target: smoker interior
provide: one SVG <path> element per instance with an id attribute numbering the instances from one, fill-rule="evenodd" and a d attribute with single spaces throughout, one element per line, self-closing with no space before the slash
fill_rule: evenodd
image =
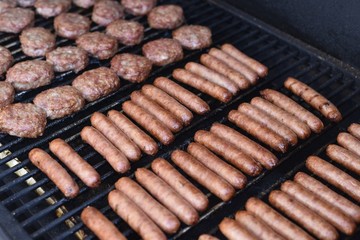
<path id="1" fill-rule="evenodd" d="M 302 141 L 285 154 L 276 154 L 282 163 L 270 171 L 265 171 L 258 177 L 249 179 L 249 183 L 245 189 L 238 191 L 231 201 L 225 203 L 200 186 L 196 184 L 209 198 L 209 209 L 202 213 L 199 223 L 194 226 L 182 225 L 179 231 L 168 238 L 177 239 L 194 239 L 202 233 L 212 233 L 223 238 L 217 229 L 218 223 L 226 216 L 232 216 L 237 210 L 242 209 L 249 196 L 258 196 L 265 199 L 267 194 L 285 180 L 291 178 L 295 171 L 302 169 L 307 156 L 323 151 L 324 146 L 335 141 L 336 135 L 353 122 L 360 122 L 359 102 L 360 104 L 359 82 L 356 78 L 357 73 L 341 67 L 329 57 L 323 55 L 319 52 L 306 46 L 239 11 L 234 11 L 219 1 L 205 1 L 201 0 L 183 1 L 172 0 L 159 3 L 176 3 L 183 7 L 188 24 L 200 24 L 210 27 L 213 33 L 213 47 L 225 43 L 232 43 L 242 51 L 269 67 L 269 75 L 252 88 L 242 92 L 227 104 L 223 104 L 191 88 L 184 86 L 204 99 L 211 106 L 211 111 L 203 116 L 196 116 L 191 124 L 175 135 L 177 139 L 168 146 L 159 145 L 159 152 L 153 157 L 144 155 L 139 162 L 132 163 L 131 170 L 125 174 L 115 173 L 106 161 L 89 146 L 81 141 L 79 133 L 84 126 L 90 125 L 89 118 L 94 111 L 106 112 L 111 109 L 121 110 L 121 104 L 128 99 L 131 92 L 140 89 L 143 84 L 151 83 L 156 77 L 163 76 L 170 77 L 173 69 L 184 66 L 188 61 L 198 61 L 200 55 L 208 50 L 194 51 L 185 51 L 185 58 L 177 63 L 154 69 L 150 77 L 142 84 L 131 84 L 122 80 L 122 87 L 116 92 L 94 102 L 88 103 L 83 110 L 66 118 L 49 121 L 43 136 L 36 139 L 22 139 L 4 135 L 0 135 L 0 152 L 11 154 L 0 159 L 0 192 L 1 236 L 6 236 L 10 239 L 77 239 L 78 234 L 85 234 L 87 239 L 97 239 L 82 223 L 79 216 L 83 208 L 89 205 L 97 207 L 117 226 L 122 233 L 130 239 L 140 238 L 108 207 L 107 196 L 117 179 L 123 176 L 133 177 L 134 171 L 140 167 L 148 167 L 152 160 L 159 156 L 169 160 L 169 154 L 175 149 L 184 149 L 191 142 L 196 131 L 202 129 L 207 129 L 215 122 L 220 122 L 239 130 L 226 119 L 227 114 L 241 103 L 250 101 L 252 97 L 259 96 L 259 91 L 265 88 L 277 89 L 291 97 L 318 116 L 324 122 L 325 130 L 319 134 L 312 134 L 309 139 Z M 48 151 L 48 142 L 59 137 L 65 140 L 100 173 L 102 181 L 100 188 L 90 189 L 85 186 L 72 174 L 81 187 L 79 196 L 71 200 L 64 198 L 60 191 L 49 179 L 30 163 L 27 154 L 33 147 L 39 147 Z M 338 107 L 345 118 L 341 123 L 335 124 L 330 122 L 283 88 L 283 82 L 289 75 L 300 79 L 324 95 Z M 52 87 L 68 84 L 77 76 L 73 72 L 59 73 L 51 85 L 30 91 L 17 93 L 15 102 L 30 102 L 39 92 Z M 149 29 L 145 17 L 136 19 L 144 24 L 146 29 L 144 42 L 134 47 L 120 47 L 119 52 L 141 53 L 141 46 L 148 41 L 162 37 L 171 37 L 171 31 L 161 31 Z M 16 62 L 28 59 L 22 53 L 17 36 L 0 33 L 0 44 L 9 48 L 12 52 Z M 101 61 L 91 58 L 91 63 L 85 70 L 109 65 L 109 61 Z M 42 26 L 52 29 L 52 20 L 46 20 L 37 16 L 36 26 Z M 90 16 L 92 11 L 73 7 L 70 11 Z M 56 45 L 61 46 L 75 43 L 58 37 Z M 16 157 L 18 164 L 10 168 L 7 163 Z M 356 234 L 348 238 L 341 236 L 342 239 L 359 239 L 359 226 Z M 55 211 L 59 208 L 63 209 L 64 215 L 57 217 Z M 15 174 L 20 171 L 28 171 L 21 178 Z M 91 31 L 104 29 L 93 24 Z M 56 200 L 52 205 L 46 201 L 49 197 Z M 39 187 L 45 192 L 41 195 L 35 192 Z M 26 184 L 28 179 L 34 179 L 33 185 Z M 72 229 L 65 223 L 68 219 L 73 225 Z"/>

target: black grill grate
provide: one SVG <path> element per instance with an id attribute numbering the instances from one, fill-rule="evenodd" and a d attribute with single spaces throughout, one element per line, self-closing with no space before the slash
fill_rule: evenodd
<path id="1" fill-rule="evenodd" d="M 0 201 L 32 238 L 37 239 L 76 239 L 74 234 L 79 230 L 84 230 L 90 240 L 94 238 L 89 231 L 84 228 L 79 217 L 81 210 L 88 205 L 94 205 L 103 211 L 125 235 L 132 239 L 138 238 L 132 230 L 111 211 L 107 203 L 107 193 L 113 189 L 113 184 L 121 175 L 114 172 L 104 159 L 80 139 L 79 132 L 85 125 L 89 125 L 89 118 L 94 111 L 104 112 L 110 109 L 120 110 L 122 103 L 128 99 L 131 92 L 141 88 L 141 84 L 131 84 L 123 82 L 120 90 L 106 97 L 87 104 L 83 110 L 71 116 L 49 122 L 43 137 L 34 140 L 24 139 L 1 135 L 0 140 L 2 144 L 0 151 L 9 150 L 12 154 L 0 160 Z M 241 208 L 248 197 L 267 190 L 273 184 L 277 184 L 280 179 L 284 179 L 291 170 L 305 159 L 296 156 L 306 156 L 321 147 L 336 136 L 328 137 L 332 132 L 336 131 L 347 122 L 360 122 L 359 102 L 359 85 L 353 76 L 301 48 L 281 39 L 270 31 L 255 26 L 244 16 L 237 17 L 206 1 L 201 0 L 183 1 L 169 1 L 183 6 L 188 24 L 201 24 L 210 27 L 213 33 L 214 46 L 227 42 L 232 43 L 247 54 L 262 62 L 270 68 L 270 74 L 255 87 L 242 93 L 227 104 L 222 104 L 192 88 L 188 88 L 207 101 L 211 108 L 210 112 L 204 116 L 196 116 L 191 125 L 176 134 L 176 141 L 167 147 L 160 146 L 160 150 L 156 157 L 164 157 L 168 159 L 169 153 L 176 148 L 184 148 L 191 141 L 196 130 L 209 128 L 213 122 L 218 121 L 230 126 L 236 127 L 226 120 L 227 113 L 241 103 L 259 95 L 258 90 L 265 88 L 273 88 L 289 94 L 282 86 L 287 75 L 297 77 L 322 93 L 338 106 L 344 117 L 344 121 L 339 125 L 332 124 L 315 112 L 325 122 L 325 131 L 319 135 L 313 135 L 285 154 L 277 154 L 282 163 L 272 171 L 266 171 L 258 177 L 249 179 L 249 183 L 245 190 L 239 191 L 231 202 L 225 204 L 201 187 L 210 199 L 209 209 L 202 214 L 198 225 L 191 227 L 183 226 L 177 234 L 170 237 L 184 239 L 194 238 L 200 233 L 217 230 L 213 227 L 224 217 Z M 64 139 L 102 175 L 102 185 L 96 189 L 90 189 L 82 185 L 79 197 L 71 200 L 65 199 L 52 182 L 29 162 L 27 155 L 32 148 L 37 147 L 48 149 L 47 143 L 57 137 Z M 51 85 L 31 91 L 18 93 L 15 101 L 29 102 L 42 90 L 52 87 L 71 83 L 76 75 L 71 72 L 57 74 Z M 185 51 L 185 58 L 181 62 L 160 68 L 155 68 L 146 83 L 150 83 L 158 76 L 170 76 L 172 70 L 177 67 L 183 67 L 188 61 L 197 61 L 206 50 L 200 51 Z M 17 37 L 9 34 L 0 34 L 0 44 L 9 48 L 18 62 L 28 58 L 22 54 Z M 144 43 L 160 37 L 170 37 L 172 32 L 151 30 L 146 23 L 146 18 L 137 18 L 146 28 Z M 132 165 L 132 170 L 125 175 L 132 177 L 135 168 L 149 166 L 154 157 L 144 156 L 140 161 Z M 91 59 L 91 63 L 86 70 L 100 66 L 108 66 L 110 62 Z M 141 46 L 134 47 L 120 47 L 119 52 L 141 53 Z M 35 25 L 52 28 L 52 21 L 39 18 Z M 92 12 L 73 7 L 71 11 L 90 16 Z M 15 158 L 21 159 L 20 163 L 10 168 L 5 164 Z M 67 212 L 58 218 L 55 213 L 58 208 L 66 208 Z M 58 45 L 74 44 L 75 42 L 58 38 Z M 70 218 L 76 226 L 70 229 L 64 222 Z M 25 169 L 29 171 L 19 178 L 14 172 Z M 50 196 L 58 200 L 50 206 L 46 201 Z M 37 182 L 30 186 L 25 181 L 33 177 Z M 39 196 L 35 190 L 40 187 L 46 192 Z M 92 25 L 92 31 L 101 30 L 105 28 Z M 306 104 L 302 105 L 312 111 Z M 294 97 L 299 102 L 304 103 Z"/>

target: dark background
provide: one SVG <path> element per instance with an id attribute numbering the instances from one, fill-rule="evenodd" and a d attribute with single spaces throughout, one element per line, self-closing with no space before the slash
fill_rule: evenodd
<path id="1" fill-rule="evenodd" d="M 240 9 L 266 22 L 323 51 L 359 69 L 360 69 L 360 0 L 312 0 L 308 1 L 304 0 L 225 0 Z"/>

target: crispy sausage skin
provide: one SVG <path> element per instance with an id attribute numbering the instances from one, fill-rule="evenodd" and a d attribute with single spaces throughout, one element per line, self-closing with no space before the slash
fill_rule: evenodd
<path id="1" fill-rule="evenodd" d="M 82 211 L 81 215 L 81 219 L 86 226 L 101 240 L 126 240 L 127 238 L 121 233 L 119 231 L 115 225 L 98 210 L 94 207 L 88 206 Z"/>
<path id="2" fill-rule="evenodd" d="M 275 190 L 270 193 L 269 198 L 269 202 L 275 207 L 302 226 L 310 232 L 315 236 L 320 239 L 329 240 L 335 240 L 340 236 L 334 227 L 321 217 L 293 198 L 287 194 L 279 190 Z"/>
<path id="3" fill-rule="evenodd" d="M 238 222 L 232 219 L 228 218 L 224 218 L 220 224 L 219 223 L 219 228 L 220 230 L 227 239 L 232 240 L 239 240 L 237 239 L 246 240 L 254 240 L 258 239 L 249 232 L 249 231 L 242 227 L 241 226 Z"/>
<path id="4" fill-rule="evenodd" d="M 318 157 L 314 156 L 309 156 L 306 161 L 306 167 L 312 172 L 329 183 L 333 185 L 341 190 L 346 193 L 360 203 L 360 182 L 356 179 L 352 177 L 348 174 L 331 164 Z"/>
<path id="5" fill-rule="evenodd" d="M 339 144 L 340 145 L 354 153 L 360 156 L 360 140 L 356 138 L 350 134 L 348 133 L 343 132 L 339 133 L 337 137 L 337 141 Z"/>
<path id="6" fill-rule="evenodd" d="M 141 152 L 134 142 L 133 142 L 107 117 L 103 114 L 99 112 L 95 112 L 90 119 L 92 126 L 100 132 L 131 161 L 135 161 L 139 160 L 141 156 Z"/>
<path id="7" fill-rule="evenodd" d="M 124 154 L 102 135 L 99 131 L 92 127 L 87 126 L 82 129 L 80 134 L 83 141 L 84 141 L 90 145 L 101 155 L 106 159 L 116 172 L 124 173 L 130 169 L 130 164 L 128 160 Z"/>
<path id="8" fill-rule="evenodd" d="M 185 199 L 198 211 L 203 211 L 207 208 L 208 204 L 208 198 L 197 188 L 190 182 L 179 172 L 168 162 L 164 159 L 158 158 L 151 163 L 151 167 L 154 172 L 177 192 Z"/>
<path id="9" fill-rule="evenodd" d="M 326 154 L 334 161 L 340 164 L 359 175 L 360 175 L 360 156 L 344 148 L 334 144 L 330 144 L 326 149 Z"/>
<path id="10" fill-rule="evenodd" d="M 137 127 L 134 123 L 121 113 L 115 110 L 110 110 L 108 113 L 108 118 L 109 116 L 110 120 L 114 122 L 116 126 L 126 134 L 143 152 L 149 155 L 154 155 L 156 154 L 158 150 L 158 146 L 156 142 L 147 134 Z"/>
<path id="11" fill-rule="evenodd" d="M 360 140 L 360 124 L 356 123 L 352 123 L 348 128 L 348 131 L 355 137 Z"/>
<path id="12" fill-rule="evenodd" d="M 110 206 L 118 216 L 120 216 L 133 230 L 139 234 L 142 239 L 147 240 L 165 240 L 167 239 L 165 235 L 159 228 L 139 207 L 131 200 L 124 194 L 118 190 L 114 190 L 109 193 L 108 198 L 108 202 Z"/>
<path id="13" fill-rule="evenodd" d="M 97 171 L 78 154 L 70 145 L 63 140 L 59 138 L 52 140 L 49 144 L 50 151 L 56 155 L 59 159 L 61 161 L 73 172 L 89 187 L 98 187 L 101 181 L 100 176 Z"/>
<path id="14" fill-rule="evenodd" d="M 30 161 L 44 173 L 59 189 L 67 198 L 73 198 L 77 196 L 79 192 L 79 187 L 66 170 L 54 159 L 46 152 L 43 150 L 38 148 L 34 148 L 29 152 L 29 156 Z"/>
<path id="15" fill-rule="evenodd" d="M 310 105 L 319 111 L 327 118 L 332 121 L 337 122 L 341 121 L 342 120 L 342 116 L 339 110 L 327 99 L 319 93 L 306 84 L 294 78 L 290 77 L 284 83 L 285 87 L 295 94 L 303 99 Z"/>
<path id="16" fill-rule="evenodd" d="M 173 81 L 167 78 L 163 77 L 158 77 L 154 82 L 153 84 L 174 98 L 189 109 L 197 114 L 202 115 L 209 111 L 210 109 L 209 105 L 206 102 L 196 95 Z"/>

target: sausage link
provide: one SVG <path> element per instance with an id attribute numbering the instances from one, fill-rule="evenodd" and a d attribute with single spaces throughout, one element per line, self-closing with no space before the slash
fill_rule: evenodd
<path id="1" fill-rule="evenodd" d="M 49 147 L 50 151 L 56 155 L 60 161 L 61 161 L 74 173 L 89 187 L 95 188 L 99 186 L 101 182 L 100 176 L 96 170 L 87 162 L 67 143 L 63 139 L 57 138 L 49 143 Z"/>
<path id="2" fill-rule="evenodd" d="M 327 240 L 333 240 L 338 239 L 339 235 L 335 228 L 325 220 L 312 211 L 302 204 L 287 194 L 279 190 L 275 190 L 270 193 L 269 198 L 269 202 L 275 207 L 281 211 L 286 215 L 295 221 L 315 236 L 320 239 Z"/>
<path id="3" fill-rule="evenodd" d="M 302 172 L 300 172 L 295 175 L 294 180 L 305 188 L 322 198 L 323 200 L 328 202 L 349 216 L 358 223 L 360 222 L 360 207 L 355 204 L 339 194 L 335 192 L 314 178 Z"/>
<path id="4" fill-rule="evenodd" d="M 101 133 L 131 161 L 135 161 L 139 160 L 141 156 L 141 152 L 139 148 L 108 118 L 103 114 L 99 112 L 95 112 L 90 119 L 92 126 L 98 130 Z"/>
<path id="5" fill-rule="evenodd" d="M 202 115 L 209 111 L 210 109 L 209 105 L 203 100 L 199 97 L 190 91 L 184 88 L 170 79 L 163 77 L 160 77 L 156 78 L 153 84 L 174 98 L 189 109 L 197 114 Z"/>
<path id="6" fill-rule="evenodd" d="M 160 202 L 171 211 L 183 222 L 188 225 L 193 225 L 197 223 L 199 219 L 199 216 L 196 210 L 182 197 L 173 189 L 166 183 L 160 178 L 152 172 L 144 168 L 138 168 L 135 173 L 136 180 L 156 198 Z"/>
<path id="7" fill-rule="evenodd" d="M 221 156 L 230 163 L 243 172 L 251 176 L 256 176 L 260 174 L 262 170 L 262 168 L 260 164 L 244 153 L 239 149 L 229 142 L 225 140 L 210 132 L 202 130 L 196 132 L 194 137 L 195 141 L 203 145 L 215 153 Z"/>
<path id="8" fill-rule="evenodd" d="M 211 235 L 207 234 L 203 234 L 199 236 L 198 240 L 219 240 L 219 239 Z"/>
<path id="9" fill-rule="evenodd" d="M 225 180 L 198 161 L 192 156 L 186 152 L 179 150 L 174 150 L 171 155 L 171 160 L 188 175 L 215 195 L 224 201 L 228 201 L 233 197 L 235 193 L 235 189 L 227 182 Z"/>
<path id="10" fill-rule="evenodd" d="M 344 148 L 334 144 L 330 144 L 326 149 L 326 154 L 334 161 L 340 164 L 359 175 L 360 175 L 360 156 Z"/>
<path id="11" fill-rule="evenodd" d="M 309 156 L 306 161 L 306 167 L 312 172 L 329 183 L 333 185 L 341 190 L 346 193 L 357 201 L 360 202 L 360 182 L 349 175 L 340 169 L 316 156 Z"/>
<path id="12" fill-rule="evenodd" d="M 265 203 L 257 198 L 252 197 L 247 201 L 245 206 L 246 210 L 253 214 L 257 217 L 262 220 L 275 231 L 280 234 L 287 239 L 308 240 L 313 240 L 313 238 L 301 228 L 296 225 Z"/>
<path id="13" fill-rule="evenodd" d="M 352 123 L 348 128 L 348 130 L 352 135 L 358 139 L 360 139 L 360 124 L 356 123 Z"/>
<path id="14" fill-rule="evenodd" d="M 168 162 L 164 159 L 158 158 L 151 163 L 151 167 L 154 172 L 177 192 L 194 207 L 197 211 L 203 211 L 207 208 L 208 204 L 208 198 L 196 187 L 189 181 L 180 173 Z"/>
<path id="15" fill-rule="evenodd" d="M 257 121 L 243 113 L 237 110 L 231 110 L 227 118 L 233 123 L 237 125 L 237 126 L 256 138 L 270 147 L 275 150 L 283 153 L 287 152 L 288 148 L 288 142 L 282 137 L 273 131 Z"/>
<path id="16" fill-rule="evenodd" d="M 350 134 L 348 133 L 343 132 L 339 133 L 337 137 L 337 141 L 339 144 L 340 145 L 352 152 L 360 156 L 360 140 L 356 138 Z"/>
<path id="17" fill-rule="evenodd" d="M 77 196 L 79 192 L 79 187 L 66 170 L 54 159 L 46 152 L 43 149 L 35 148 L 30 151 L 28 156 L 30 161 L 46 175 L 59 189 L 67 198 L 73 198 Z"/>
<path id="18" fill-rule="evenodd" d="M 162 123 L 159 120 L 149 113 L 143 108 L 138 106 L 138 105 L 131 101 L 127 101 L 123 103 L 122 107 L 125 113 L 145 129 L 152 135 L 162 143 L 162 144 L 167 145 L 174 141 L 175 138 L 171 131 Z"/>
<path id="19" fill-rule="evenodd" d="M 245 187 L 247 182 L 246 176 L 232 166 L 228 164 L 219 158 L 205 147 L 203 145 L 196 143 L 190 143 L 187 148 L 187 152 L 189 153 L 208 168 L 219 175 L 225 180 L 230 183 L 233 187 L 237 189 L 241 189 Z"/>
<path id="20" fill-rule="evenodd" d="M 165 235 L 159 228 L 139 207 L 131 200 L 124 194 L 118 190 L 112 190 L 108 195 L 108 202 L 110 206 L 118 216 L 120 216 L 133 230 L 139 234 L 142 239 L 147 240 L 158 240 L 167 239 Z"/>
<path id="21" fill-rule="evenodd" d="M 240 240 L 238 239 L 245 240 L 256 240 L 258 239 L 249 232 L 249 231 L 244 228 L 242 228 L 238 222 L 232 219 L 228 218 L 224 218 L 220 224 L 219 223 L 219 228 L 222 233 L 227 239 L 232 240 Z"/>
<path id="22" fill-rule="evenodd" d="M 225 88 L 218 85 L 190 72 L 184 69 L 175 69 L 172 74 L 175 79 L 196 89 L 222 102 L 229 102 L 232 98 L 232 93 Z"/>
<path id="23" fill-rule="evenodd" d="M 161 229 L 167 233 L 172 234 L 176 232 L 180 226 L 180 223 L 176 216 L 166 208 L 158 202 L 151 196 L 139 185 L 131 179 L 127 177 L 121 177 L 115 184 L 115 188 L 124 194 L 130 199 L 156 223 Z"/>
<path id="24" fill-rule="evenodd" d="M 84 209 L 83 210 L 81 214 L 81 219 L 86 226 L 101 240 L 125 240 L 127 239 L 116 227 L 111 221 L 98 210 L 93 207 L 89 206 Z"/>
<path id="25" fill-rule="evenodd" d="M 260 93 L 265 99 L 283 109 L 294 115 L 302 121 L 306 123 L 310 128 L 313 132 L 318 133 L 322 131 L 324 127 L 322 121 L 313 114 L 288 97 L 281 93 L 277 91 L 270 89 L 266 89 L 261 91 L 260 92 Z"/>
<path id="26" fill-rule="evenodd" d="M 143 152 L 149 155 L 154 155 L 156 154 L 158 150 L 158 146 L 156 142 L 147 134 L 137 127 L 134 123 L 121 113 L 115 110 L 111 110 L 108 112 L 108 116 L 112 122 L 130 138 Z"/>
<path id="27" fill-rule="evenodd" d="M 314 108 L 321 112 L 325 117 L 332 121 L 337 122 L 341 121 L 342 120 L 342 116 L 340 112 L 336 107 L 334 104 L 333 104 L 327 99 L 319 93 L 306 84 L 294 78 L 290 77 L 285 81 L 284 86 L 291 91 L 291 92 L 300 97 L 306 102 Z"/>

